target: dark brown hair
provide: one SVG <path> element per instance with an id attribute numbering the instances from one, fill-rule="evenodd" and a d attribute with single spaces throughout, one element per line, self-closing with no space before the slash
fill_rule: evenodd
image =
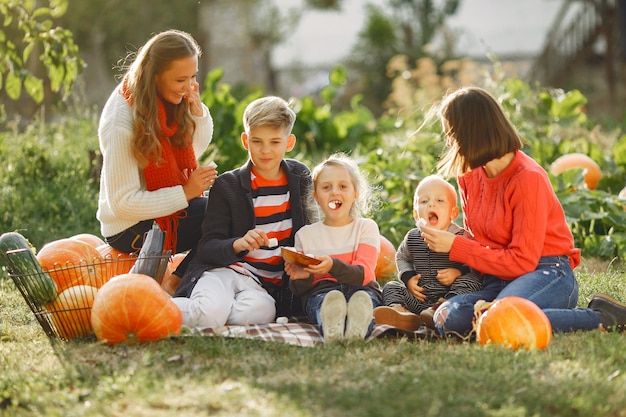
<path id="1" fill-rule="evenodd" d="M 446 177 L 461 175 L 505 154 L 523 148 L 523 142 L 515 128 L 505 115 L 501 107 L 489 93 L 479 87 L 466 87 L 455 91 L 445 97 L 440 105 L 438 113 L 449 149 L 444 155 L 438 165 L 439 172 Z"/>

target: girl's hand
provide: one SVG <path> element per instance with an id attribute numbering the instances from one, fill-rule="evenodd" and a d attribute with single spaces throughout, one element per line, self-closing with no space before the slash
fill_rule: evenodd
<path id="1" fill-rule="evenodd" d="M 191 114 L 197 117 L 203 117 L 203 109 L 201 103 L 199 92 L 199 83 L 196 81 L 194 81 L 190 90 L 185 96 L 184 98 L 188 103 Z"/>
<path id="2" fill-rule="evenodd" d="M 310 265 L 303 269 L 307 272 L 313 274 L 324 274 L 329 272 L 333 265 L 333 259 L 329 256 L 325 255 L 323 256 L 316 256 L 316 258 L 321 260 L 321 263 L 314 265 Z"/>
<path id="3" fill-rule="evenodd" d="M 420 277 L 421 279 L 421 274 L 416 274 L 408 280 L 406 286 L 409 293 L 413 295 L 418 301 L 423 302 L 426 300 L 426 296 L 424 293 L 425 289 L 418 284 Z"/>
<path id="4" fill-rule="evenodd" d="M 215 164 L 207 166 L 202 166 L 191 172 L 187 182 L 183 187 L 186 197 L 188 201 L 199 196 L 207 189 L 213 186 L 214 182 L 218 175 Z"/>
<path id="5" fill-rule="evenodd" d="M 285 272 L 289 275 L 290 279 L 294 280 L 303 279 L 309 278 L 310 273 L 306 272 L 302 266 L 295 264 L 285 262 L 284 266 Z"/>
<path id="6" fill-rule="evenodd" d="M 439 230 L 431 226 L 423 225 L 421 228 L 421 235 L 430 250 L 441 253 L 446 253 L 450 252 L 452 245 L 456 235 L 450 232 L 446 231 Z"/>

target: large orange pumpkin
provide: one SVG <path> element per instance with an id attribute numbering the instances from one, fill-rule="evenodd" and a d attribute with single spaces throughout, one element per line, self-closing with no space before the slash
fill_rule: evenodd
<path id="1" fill-rule="evenodd" d="M 582 169 L 584 173 L 584 179 L 588 188 L 592 190 L 596 188 L 596 186 L 602 175 L 599 165 L 587 155 L 580 153 L 571 153 L 560 156 L 550 165 L 550 172 L 555 176 L 560 174 L 569 169 Z"/>
<path id="2" fill-rule="evenodd" d="M 68 340 L 89 335 L 91 332 L 91 311 L 98 289 L 92 286 L 78 285 L 66 289 L 58 295 L 55 301 L 45 308 L 50 312 L 52 321 L 56 330 L 61 338 Z"/>
<path id="3" fill-rule="evenodd" d="M 59 294 L 69 287 L 77 285 L 89 285 L 98 288 L 103 285 L 106 280 L 105 266 L 101 260 L 100 254 L 93 246 L 80 240 L 68 238 L 64 238 L 45 244 L 40 250 L 36 256 L 40 264 L 48 273 L 56 283 Z"/>
<path id="4" fill-rule="evenodd" d="M 532 301 L 517 296 L 509 296 L 484 305 L 477 305 L 476 309 L 484 312 L 480 313 L 476 328 L 476 336 L 478 344 L 482 345 L 491 344 L 498 344 L 516 350 L 521 347 L 527 350 L 534 349 L 545 349 L 551 341 L 552 333 L 552 327 L 545 313 Z"/>
<path id="5" fill-rule="evenodd" d="M 105 243 L 97 247 L 97 250 L 104 261 L 106 265 L 106 274 L 107 280 L 115 276 L 125 274 L 130 271 L 136 260 L 136 255 L 128 253 L 122 252 Z"/>
<path id="6" fill-rule="evenodd" d="M 153 278 L 142 274 L 125 274 L 114 277 L 99 290 L 93 305 L 91 319 L 93 329 L 98 340 L 108 344 L 131 343 L 140 343 L 154 341 L 170 336 L 179 335 L 182 327 L 182 313 L 177 306 Z"/>
<path id="7" fill-rule="evenodd" d="M 385 237 L 381 235 L 380 238 L 380 251 L 375 270 L 375 274 L 378 280 L 384 281 L 393 279 L 394 275 L 396 272 L 396 264 L 395 260 L 396 250 L 393 244 Z"/>
<path id="8" fill-rule="evenodd" d="M 69 237 L 72 239 L 74 239 L 82 241 L 89 244 L 95 248 L 96 248 L 101 245 L 105 244 L 105 242 L 99 237 L 95 235 L 88 233 L 82 233 Z"/>

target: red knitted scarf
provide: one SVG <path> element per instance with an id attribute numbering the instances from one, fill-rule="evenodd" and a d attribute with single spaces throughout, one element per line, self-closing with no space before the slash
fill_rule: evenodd
<path id="1" fill-rule="evenodd" d="M 198 165 L 192 144 L 182 148 L 171 145 L 170 138 L 178 131 L 178 125 L 175 120 L 168 126 L 167 119 L 167 113 L 164 103 L 158 98 L 158 119 L 162 135 L 158 138 L 161 145 L 161 159 L 150 158 L 148 164 L 143 170 L 147 190 L 152 191 L 162 188 L 186 184 L 190 174 Z M 176 251 L 178 220 L 186 217 L 187 213 L 184 209 L 170 215 L 154 219 L 165 233 L 164 250 Z M 122 93 L 131 106 L 133 105 L 130 93 L 124 84 Z"/>

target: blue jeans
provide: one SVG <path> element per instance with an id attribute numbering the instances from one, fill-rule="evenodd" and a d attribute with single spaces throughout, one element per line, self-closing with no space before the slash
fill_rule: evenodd
<path id="1" fill-rule="evenodd" d="M 564 332 L 580 330 L 594 330 L 600 326 L 600 319 L 598 313 L 588 308 L 575 308 L 578 300 L 578 285 L 567 256 L 550 256 L 541 258 L 535 271 L 523 275 L 513 280 L 503 280 L 491 275 L 485 276 L 483 289 L 472 293 L 458 295 L 453 297 L 439 307 L 434 316 L 435 326 L 440 334 L 456 333 L 462 336 L 469 334 L 472 329 L 474 313 L 474 305 L 478 300 L 491 301 L 509 296 L 517 296 L 530 300 L 539 306 L 547 316 L 554 332 Z"/>
<path id="2" fill-rule="evenodd" d="M 369 287 L 361 286 L 360 287 L 342 284 L 337 284 L 336 286 L 326 287 L 312 293 L 306 302 L 305 310 L 308 318 L 311 323 L 319 325 L 321 334 L 323 334 L 323 329 L 321 323 L 321 317 L 320 312 L 322 303 L 327 293 L 333 290 L 337 290 L 343 293 L 348 302 L 352 295 L 358 291 L 365 291 L 370 296 L 374 309 L 382 304 L 382 297 L 380 293 Z M 373 317 L 367 332 L 367 335 L 371 334 L 374 326 Z"/>

